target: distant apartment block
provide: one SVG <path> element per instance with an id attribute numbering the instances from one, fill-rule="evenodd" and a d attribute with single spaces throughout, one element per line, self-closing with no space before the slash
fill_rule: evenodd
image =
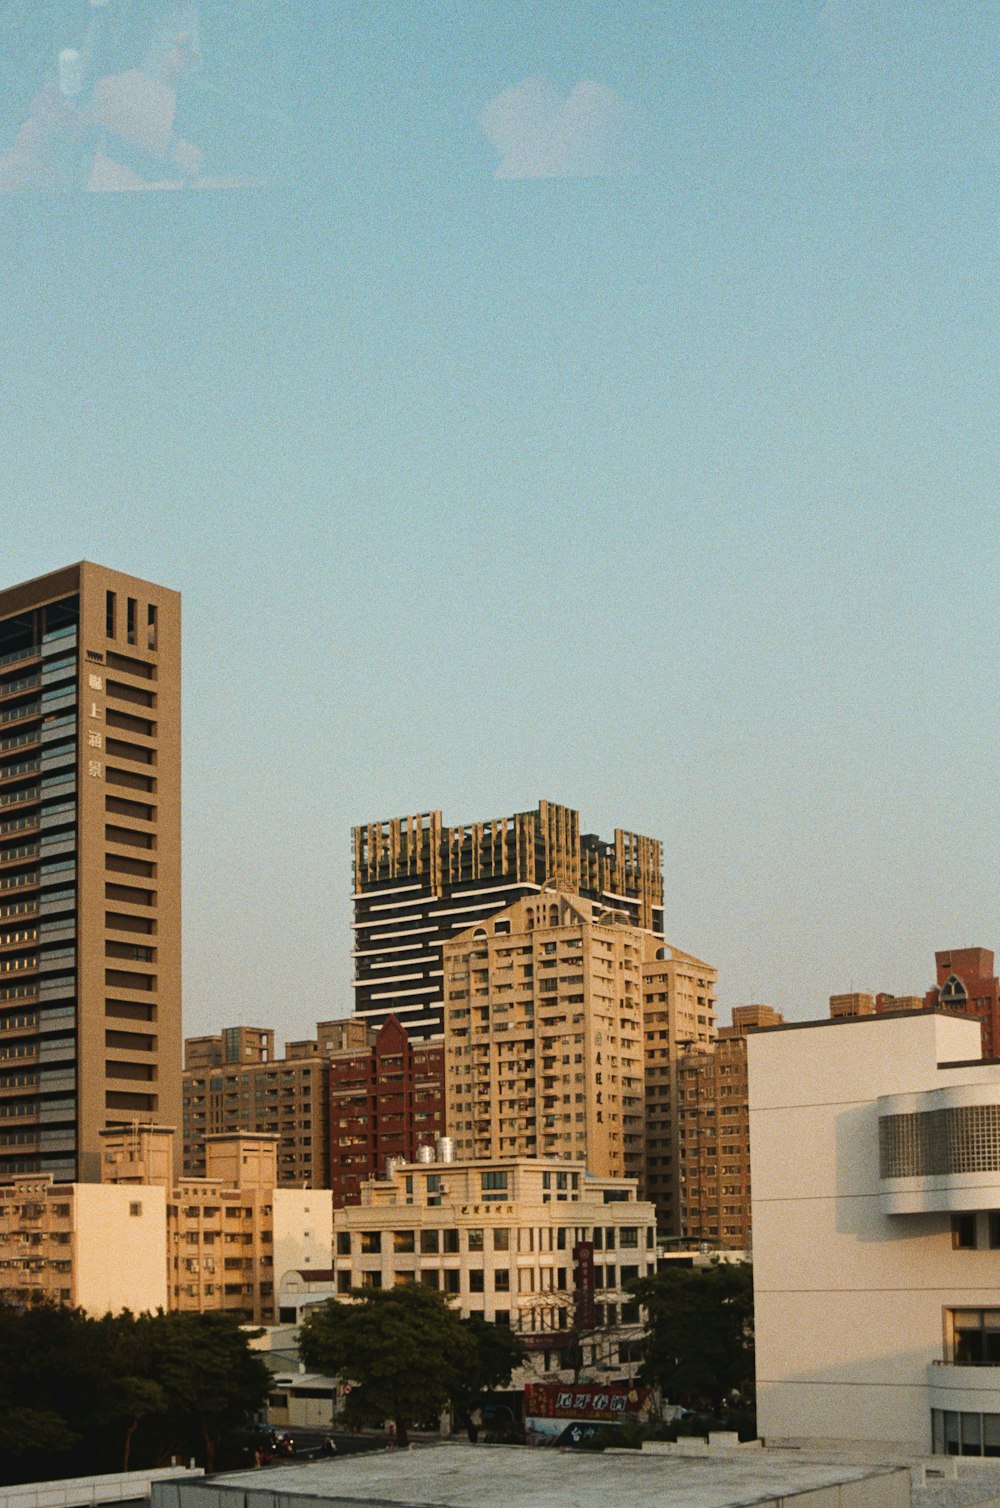
<path id="1" fill-rule="evenodd" d="M 206 1144 L 209 1137 L 240 1132 L 263 1132 L 277 1135 L 277 1180 L 281 1187 L 329 1187 L 328 1130 L 328 1060 L 333 1053 L 369 1049 L 371 1034 L 365 1022 L 349 1019 L 318 1024 L 316 1038 L 287 1043 L 285 1058 L 275 1059 L 274 1031 L 257 1027 L 229 1028 L 217 1036 L 187 1039 L 183 1080 L 183 1163 L 185 1176 L 194 1177 L 207 1174 Z"/>
<path id="2" fill-rule="evenodd" d="M 862 992 L 847 992 L 829 996 L 829 1014 L 831 1019 L 838 1020 L 872 1015 L 876 1014 L 876 1002 L 873 994 Z"/>
<path id="3" fill-rule="evenodd" d="M 984 1058 L 1000 1055 L 1000 979 L 996 977 L 993 951 L 983 948 L 971 947 L 935 952 L 936 984 L 924 995 L 897 995 L 889 992 L 840 994 L 830 996 L 830 1019 L 843 1019 L 876 1014 L 896 1014 L 901 1011 L 946 1009 L 977 1018 L 981 1026 Z"/>
<path id="4" fill-rule="evenodd" d="M 655 1204 L 659 1235 L 681 1236 L 678 1134 L 681 1118 L 677 1079 L 678 1063 L 691 1049 L 711 1047 L 716 1038 L 716 968 L 668 944 L 656 949 L 656 956 L 642 964 L 645 1108 L 645 1169 L 642 1193 Z"/>
<path id="5" fill-rule="evenodd" d="M 876 994 L 851 992 L 853 993 L 831 995 L 829 999 L 830 1019 L 847 1019 L 875 1014 L 894 1013 L 904 1010 L 918 1010 L 926 1008 L 924 998 L 916 995 L 899 996 L 886 992 Z"/>
<path id="6" fill-rule="evenodd" d="M 643 952 L 659 942 L 630 923 L 627 916 L 573 894 L 548 889 L 496 913 L 444 945 L 446 1122 L 460 1159 L 515 1156 L 568 1157 L 585 1163 L 597 1177 L 642 1176 L 644 1164 Z"/>
<path id="7" fill-rule="evenodd" d="M 225 1029 L 220 1034 L 186 1038 L 184 1045 L 184 1069 L 189 1070 L 226 1067 L 243 1063 L 256 1064 L 270 1062 L 275 1059 L 275 1034 L 273 1029 L 256 1027 L 239 1026 Z"/>
<path id="8" fill-rule="evenodd" d="M 135 1312 L 163 1309 L 197 1312 L 224 1311 L 261 1325 L 276 1321 L 275 1287 L 284 1272 L 329 1265 L 332 1207 L 328 1192 L 276 1189 L 276 1137 L 251 1134 L 210 1138 L 207 1145 L 208 1178 L 175 1180 L 172 1128 L 138 1125 L 103 1132 L 102 1184 L 56 1184 L 50 1176 L 24 1175 L 0 1186 L 0 1301 L 21 1305 L 44 1299 L 84 1308 L 95 1316 L 128 1308 Z"/>
<path id="9" fill-rule="evenodd" d="M 442 1040 L 410 1039 L 402 1025 L 391 1015 L 376 1032 L 365 1031 L 375 1041 L 330 1054 L 327 1070 L 329 1077 L 329 1181 L 335 1207 L 360 1203 L 364 1181 L 382 1175 L 393 1161 L 415 1161 L 421 1148 L 433 1148 L 444 1131 L 444 1048 Z"/>
<path id="10" fill-rule="evenodd" d="M 678 1060 L 677 1091 L 679 1117 L 678 1150 L 681 1235 L 693 1241 L 705 1242 L 717 1249 L 749 1250 L 751 1246 L 751 1182 L 747 1052 L 747 1035 L 750 1030 L 778 1026 L 784 1021 L 781 1014 L 768 1005 L 734 1007 L 731 1027 L 720 1028 L 715 1046 L 691 1049 Z"/>
<path id="11" fill-rule="evenodd" d="M 102 1129 L 137 1118 L 177 1125 L 180 1118 L 181 982 L 180 927 L 180 665 L 180 596 L 165 588 L 85 561 L 0 592 L 0 1177 L 51 1175 L 56 1181 L 100 1181 Z"/>
<path id="12" fill-rule="evenodd" d="M 624 913 L 633 925 L 662 937 L 663 925 L 662 849 L 659 841 L 617 828 L 611 842 L 581 831 L 578 812 L 543 800 L 535 810 L 457 827 L 444 826 L 440 810 L 359 826 L 353 830 L 355 1009 L 360 1016 L 377 1026 L 393 1013 L 412 1036 L 435 1036 L 443 1031 L 442 950 L 446 942 L 483 919 L 549 885 Z"/>

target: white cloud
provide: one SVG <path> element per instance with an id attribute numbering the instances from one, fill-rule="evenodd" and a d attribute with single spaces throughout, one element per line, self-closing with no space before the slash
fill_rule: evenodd
<path id="1" fill-rule="evenodd" d="M 496 178 L 552 178 L 598 176 L 621 173 L 629 169 L 635 120 L 633 109 L 613 91 L 600 83 L 581 80 L 564 98 L 549 80 L 531 77 L 498 95 L 483 110 L 479 123 L 500 154 Z"/>

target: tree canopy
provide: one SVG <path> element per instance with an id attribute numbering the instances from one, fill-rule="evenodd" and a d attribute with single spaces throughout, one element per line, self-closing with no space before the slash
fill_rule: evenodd
<path id="1" fill-rule="evenodd" d="M 696 1402 L 708 1402 L 717 1414 L 734 1392 L 746 1397 L 752 1393 L 754 1376 L 753 1304 L 752 1269 L 749 1263 L 720 1263 L 711 1267 L 668 1270 L 628 1285 L 649 1315 L 649 1330 L 641 1372 L 644 1381 L 658 1383 L 667 1398 L 682 1396 Z"/>
<path id="2" fill-rule="evenodd" d="M 392 1419 L 400 1445 L 406 1444 L 409 1428 L 433 1417 L 450 1401 L 466 1420 L 485 1388 L 503 1386 L 523 1357 L 522 1345 L 509 1331 L 478 1319 L 463 1321 L 438 1291 L 416 1284 L 384 1290 L 356 1290 L 348 1301 L 330 1300 L 309 1311 L 300 1331 L 300 1352 L 307 1365 L 344 1379 L 350 1384 L 343 1415 L 349 1423 L 374 1425 Z"/>
<path id="3" fill-rule="evenodd" d="M 450 1398 L 458 1418 L 464 1422 L 472 1440 L 477 1438 L 478 1427 L 473 1421 L 473 1416 L 485 1393 L 508 1385 L 515 1370 L 524 1363 L 527 1354 L 523 1341 L 506 1326 L 488 1322 L 479 1315 L 474 1314 L 460 1322 L 471 1345 L 469 1357 L 453 1382 L 450 1391 Z"/>
<path id="4" fill-rule="evenodd" d="M 173 1455 L 198 1458 L 211 1470 L 221 1438 L 244 1426 L 264 1403 L 270 1378 L 262 1359 L 252 1352 L 237 1319 L 223 1314 L 108 1315 L 98 1321 L 77 1310 L 40 1303 L 23 1311 L 0 1305 L 0 1481 L 7 1483 L 113 1471 L 164 1463 Z"/>

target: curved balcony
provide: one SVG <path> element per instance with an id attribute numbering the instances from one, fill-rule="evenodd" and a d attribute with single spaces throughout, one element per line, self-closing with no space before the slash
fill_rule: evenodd
<path id="1" fill-rule="evenodd" d="M 881 1210 L 889 1215 L 1000 1210 L 1000 1084 L 975 1084 L 954 1086 L 917 1093 L 881 1097 L 878 1102 Z"/>
<path id="2" fill-rule="evenodd" d="M 1000 1366 L 980 1365 L 961 1365 L 938 1361 L 928 1365 L 929 1406 L 933 1409 L 977 1413 L 1000 1414 Z"/>

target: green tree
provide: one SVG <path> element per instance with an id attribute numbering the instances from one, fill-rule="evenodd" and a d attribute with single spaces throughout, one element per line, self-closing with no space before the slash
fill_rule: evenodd
<path id="1" fill-rule="evenodd" d="M 706 1268 L 671 1270 L 629 1284 L 629 1288 L 649 1315 L 649 1331 L 641 1373 L 643 1380 L 659 1384 L 667 1398 L 680 1394 L 709 1403 L 717 1415 L 734 1392 L 746 1397 L 752 1393 L 754 1374 L 753 1309 L 752 1269 L 749 1263 L 722 1263 Z"/>
<path id="2" fill-rule="evenodd" d="M 507 1386 L 514 1371 L 524 1363 L 527 1354 L 523 1341 L 507 1327 L 488 1322 L 477 1314 L 459 1322 L 470 1344 L 469 1356 L 450 1388 L 450 1397 L 456 1416 L 466 1427 L 470 1440 L 475 1441 L 478 1436 L 478 1427 L 472 1419 L 486 1392 Z"/>
<path id="3" fill-rule="evenodd" d="M 124 1377 L 118 1380 L 118 1402 L 125 1425 L 121 1471 L 129 1472 L 132 1443 L 136 1431 L 142 1421 L 167 1412 L 169 1400 L 164 1389 L 157 1381 L 142 1377 Z"/>
<path id="4" fill-rule="evenodd" d="M 32 1479 L 37 1466 L 69 1450 L 81 1438 L 71 1430 L 64 1419 L 54 1411 L 29 1408 L 0 1409 L 0 1458 L 4 1463 L 2 1480 L 9 1477 L 12 1482 Z"/>
<path id="5" fill-rule="evenodd" d="M 406 1445 L 409 1428 L 441 1410 L 474 1365 L 474 1346 L 455 1311 L 438 1291 L 416 1284 L 384 1290 L 355 1290 L 349 1303 L 331 1299 L 309 1311 L 300 1330 L 300 1353 L 307 1366 L 352 1382 L 343 1415 L 350 1423 L 377 1425 L 390 1418 L 394 1423 L 399 1446 Z"/>
<path id="6" fill-rule="evenodd" d="M 152 1376 L 163 1392 L 168 1425 L 172 1425 L 185 1449 L 197 1439 L 203 1451 L 206 1471 L 212 1472 L 220 1438 L 250 1422 L 267 1397 L 271 1378 L 263 1359 L 249 1349 L 248 1337 L 234 1316 L 217 1312 L 202 1314 L 175 1312 L 142 1317 L 140 1323 L 149 1326 Z M 153 1400 L 149 1393 L 133 1401 L 149 1405 Z"/>
<path id="7" fill-rule="evenodd" d="M 95 1324 L 81 1311 L 40 1302 L 22 1311 L 9 1307 L 0 1308 L 0 1418 L 4 1419 L 3 1439 L 0 1443 L 0 1471 L 19 1480 L 59 1473 L 61 1467 L 87 1470 L 99 1458 L 101 1431 L 107 1419 L 108 1379 Z"/>
<path id="8" fill-rule="evenodd" d="M 200 1453 L 211 1470 L 220 1438 L 246 1423 L 261 1405 L 269 1388 L 269 1373 L 261 1358 L 250 1351 L 247 1336 L 234 1317 L 223 1314 L 108 1315 L 97 1321 L 79 1310 L 41 1303 L 22 1311 L 0 1305 L 0 1480 L 16 1481 L 128 1469 L 135 1454 L 149 1465 L 174 1453 Z"/>

